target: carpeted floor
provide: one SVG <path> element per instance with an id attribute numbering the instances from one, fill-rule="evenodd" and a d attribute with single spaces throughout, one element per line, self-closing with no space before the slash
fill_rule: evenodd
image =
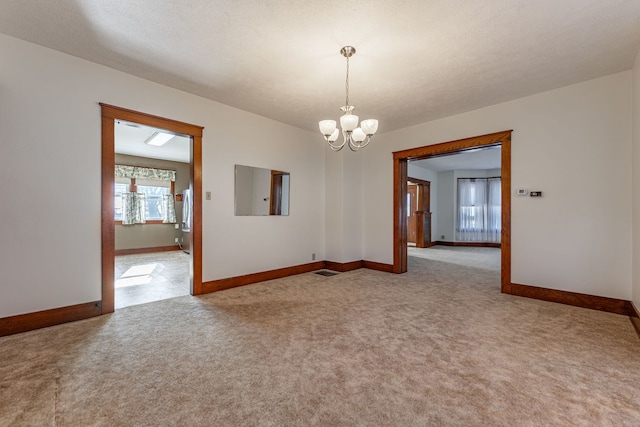
<path id="1" fill-rule="evenodd" d="M 483 426 L 599 425 L 636 426 L 640 424 L 640 341 L 627 317 L 500 294 L 498 270 L 461 265 L 412 255 L 408 274 L 396 275 L 363 269 L 328 277 L 310 273 L 197 297 L 188 296 L 124 308 L 113 314 L 0 339 L 0 425 L 59 426 L 308 426 L 424 426 L 428 425 Z"/>

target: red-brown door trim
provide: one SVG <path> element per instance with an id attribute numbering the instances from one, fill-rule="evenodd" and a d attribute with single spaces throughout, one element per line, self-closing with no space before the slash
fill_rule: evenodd
<path id="1" fill-rule="evenodd" d="M 191 137 L 191 152 L 190 185 L 193 196 L 193 218 L 190 236 L 193 268 L 191 274 L 191 295 L 198 295 L 202 293 L 202 141 L 203 127 L 101 103 L 100 102 L 102 118 L 102 207 L 101 215 L 102 233 L 102 296 L 101 309 L 103 314 L 114 312 L 114 287 L 115 225 L 113 213 L 114 170 L 115 160 L 115 135 L 114 128 L 116 120 L 120 120 L 155 127 Z"/>
<path id="2" fill-rule="evenodd" d="M 404 150 L 393 153 L 394 204 L 394 227 L 393 250 L 394 255 L 393 268 L 393 273 L 403 273 L 407 271 L 407 234 L 406 203 L 404 199 L 407 189 L 408 160 L 415 160 L 444 155 L 455 154 L 480 148 L 488 148 L 494 146 L 501 146 L 502 204 L 501 267 L 501 291 L 508 293 L 511 289 L 511 149 L 511 138 L 512 130 L 500 132 L 431 145 Z"/>

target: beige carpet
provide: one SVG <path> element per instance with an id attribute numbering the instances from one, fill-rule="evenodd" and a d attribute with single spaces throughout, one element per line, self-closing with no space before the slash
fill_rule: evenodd
<path id="1" fill-rule="evenodd" d="M 498 271 L 411 256 L 408 274 L 395 275 L 363 269 L 326 278 L 312 273 L 197 297 L 183 297 L 126 308 L 110 315 L 0 339 L 0 425 L 67 426 L 307 426 L 423 426 L 427 425 L 492 426 L 588 425 L 637 426 L 640 422 L 640 342 L 627 317 L 500 294 Z"/>

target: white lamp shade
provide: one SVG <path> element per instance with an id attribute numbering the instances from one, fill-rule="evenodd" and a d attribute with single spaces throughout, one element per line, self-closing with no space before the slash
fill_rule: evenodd
<path id="1" fill-rule="evenodd" d="M 336 121 L 334 120 L 323 120 L 319 122 L 319 128 L 322 134 L 326 136 L 332 135 L 337 129 L 336 126 Z"/>
<path id="2" fill-rule="evenodd" d="M 335 142 L 338 138 L 339 134 L 339 130 L 336 128 L 335 128 L 332 134 L 328 137 L 328 141 L 331 142 Z"/>
<path id="3" fill-rule="evenodd" d="M 353 131 L 358 125 L 359 117 L 355 115 L 350 114 L 346 114 L 342 116 L 341 116 L 340 120 L 341 128 L 345 131 Z"/>
<path id="4" fill-rule="evenodd" d="M 378 128 L 378 120 L 374 119 L 366 119 L 368 120 L 363 120 L 361 124 L 361 127 L 363 131 L 366 135 L 371 135 L 375 134 Z"/>
<path id="5" fill-rule="evenodd" d="M 366 137 L 366 136 L 365 132 L 359 127 L 355 129 L 352 134 L 352 139 L 357 142 L 363 142 Z"/>

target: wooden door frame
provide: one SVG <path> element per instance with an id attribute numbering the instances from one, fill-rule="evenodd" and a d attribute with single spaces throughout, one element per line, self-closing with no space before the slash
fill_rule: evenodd
<path id="1" fill-rule="evenodd" d="M 101 107 L 102 123 L 102 189 L 101 193 L 102 201 L 101 223 L 102 231 L 102 295 L 101 308 L 102 314 L 114 312 L 115 306 L 114 302 L 115 292 L 115 231 L 114 210 L 115 120 L 121 120 L 167 130 L 174 133 L 189 136 L 191 140 L 190 187 L 192 191 L 192 221 L 190 237 L 190 243 L 192 258 L 192 267 L 190 271 L 190 288 L 192 296 L 202 294 L 202 139 L 203 127 L 147 114 L 102 103 L 98 103 Z"/>
<path id="2" fill-rule="evenodd" d="M 393 153 L 394 204 L 393 273 L 403 273 L 407 271 L 407 233 L 406 200 L 402 200 L 406 197 L 408 174 L 408 161 L 460 153 L 483 148 L 501 147 L 502 202 L 501 223 L 501 291 L 508 294 L 511 289 L 511 150 L 511 138 L 512 130 L 500 132 L 415 148 L 399 151 Z"/>

